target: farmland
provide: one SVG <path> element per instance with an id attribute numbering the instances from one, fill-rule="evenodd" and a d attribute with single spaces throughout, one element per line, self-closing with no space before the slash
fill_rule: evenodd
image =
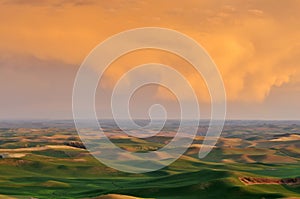
<path id="1" fill-rule="evenodd" d="M 296 121 L 231 121 L 226 123 L 222 135 L 217 144 L 210 154 L 203 159 L 198 159 L 198 153 L 207 128 L 206 124 L 200 125 L 197 137 L 187 151 L 176 161 L 170 165 L 158 171 L 140 174 L 132 174 L 119 171 L 108 167 L 95 159 L 83 145 L 71 121 L 38 121 L 34 123 L 22 122 L 0 122 L 0 198 L 127 198 L 137 197 L 142 198 L 159 198 L 163 199 L 176 198 L 300 198 L 300 123 Z M 151 138 L 135 138 L 120 134 L 120 130 L 110 123 L 105 130 L 113 143 L 128 151 L 142 151 L 153 150 L 163 147 L 166 142 L 173 137 L 177 127 L 171 125 L 167 126 L 162 134 Z"/>

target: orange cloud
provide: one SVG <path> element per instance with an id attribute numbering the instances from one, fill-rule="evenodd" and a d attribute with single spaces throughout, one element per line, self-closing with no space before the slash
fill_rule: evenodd
<path id="1" fill-rule="evenodd" d="M 221 1 L 188 1 L 183 4 L 179 1 L 168 2 L 138 1 L 123 1 L 119 0 L 107 1 L 91 1 L 84 3 L 86 1 L 46 1 L 42 3 L 38 1 L 0 1 L 0 52 L 22 53 L 31 54 L 42 59 L 57 59 L 66 63 L 79 64 L 94 46 L 108 37 L 121 31 L 133 28 L 148 26 L 158 26 L 178 30 L 192 37 L 205 47 L 218 66 L 223 77 L 229 101 L 262 102 L 269 94 L 271 89 L 296 80 L 295 76 L 299 75 L 300 47 L 299 1 L 263 1 L 257 0 L 246 3 L 242 1 L 229 0 L 225 3 Z M 148 58 L 145 53 L 141 56 L 130 55 L 107 71 L 104 86 L 110 86 L 125 71 L 134 65 L 157 61 L 172 65 L 186 76 L 197 91 L 198 97 L 206 102 L 209 98 L 205 85 L 188 64 L 181 60 L 165 54 L 148 54 Z M 162 90 L 158 90 L 158 96 L 165 97 Z M 168 78 L 172 81 L 172 77 L 161 77 Z"/>

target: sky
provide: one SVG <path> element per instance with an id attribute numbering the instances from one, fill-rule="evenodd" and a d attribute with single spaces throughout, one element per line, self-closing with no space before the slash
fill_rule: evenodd
<path id="1" fill-rule="evenodd" d="M 179 0 L 170 1 L 120 0 L 102 1 L 84 0 L 44 0 L 0 0 L 0 119 L 72 119 L 72 90 L 76 73 L 84 59 L 96 45 L 113 35 L 126 30 L 144 27 L 160 27 L 172 29 L 184 33 L 195 40 L 204 47 L 216 64 L 223 79 L 227 97 L 227 119 L 262 119 L 271 120 L 275 119 L 294 120 L 300 119 L 300 43 L 300 1 L 296 0 L 214 0 L 188 0 L 183 3 Z M 107 95 L 119 78 L 135 65 L 151 62 L 163 63 L 172 66 L 186 77 L 193 87 L 198 97 L 203 117 L 209 117 L 210 105 L 209 94 L 201 76 L 197 75 L 190 65 L 180 58 L 170 53 L 153 50 L 141 50 L 124 56 L 112 63 L 99 85 L 105 92 L 97 93 L 97 107 L 99 118 L 111 118 L 108 108 L 110 104 Z M 155 86 L 147 86 L 136 92 L 130 105 L 133 115 L 138 118 L 147 117 L 147 107 L 154 103 L 160 103 L 166 105 L 170 117 L 178 117 L 178 103 L 168 89 Z M 180 84 L 172 81 L 172 76 L 162 75 L 162 78 L 173 83 L 180 89 Z M 147 77 L 143 73 L 140 78 Z"/>

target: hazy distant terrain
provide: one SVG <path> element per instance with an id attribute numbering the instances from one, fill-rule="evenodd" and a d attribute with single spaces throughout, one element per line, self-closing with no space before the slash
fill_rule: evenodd
<path id="1" fill-rule="evenodd" d="M 198 130 L 198 135 L 191 146 L 179 160 L 159 171 L 142 174 L 132 174 L 120 172 L 107 167 L 92 157 L 82 144 L 71 121 L 0 121 L 0 198 L 122 198 L 127 199 L 124 195 L 142 198 L 245 198 L 300 198 L 300 122 L 296 121 L 227 121 L 222 134 L 214 150 L 205 159 L 198 159 L 198 153 L 207 128 L 207 122 L 201 123 Z M 142 139 L 126 136 L 110 121 L 102 121 L 105 132 L 115 144 L 124 149 L 137 152 L 160 149 L 174 136 L 178 125 L 177 121 L 168 122 L 162 132 L 155 137 Z"/>

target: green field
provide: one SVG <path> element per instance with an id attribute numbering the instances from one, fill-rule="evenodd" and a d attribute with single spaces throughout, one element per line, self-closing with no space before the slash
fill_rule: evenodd
<path id="1" fill-rule="evenodd" d="M 80 141 L 73 128 L 54 127 L 42 128 L 0 128 L 1 142 L 0 148 L 2 157 L 0 161 L 0 198 L 106 198 L 102 195 L 114 194 L 127 195 L 144 198 L 157 198 L 162 199 L 185 198 L 189 199 L 198 198 L 247 198 L 251 199 L 274 198 L 300 198 L 300 185 L 296 183 L 292 184 L 245 184 L 240 181 L 239 177 L 258 177 L 267 179 L 300 178 L 300 153 L 299 149 L 300 143 L 300 125 L 295 125 L 288 129 L 292 124 L 285 124 L 272 126 L 255 124 L 246 126 L 242 125 L 225 126 L 224 132 L 215 149 L 204 159 L 197 159 L 198 147 L 191 147 L 182 157 L 172 164 L 158 171 L 141 174 L 131 174 L 117 171 L 102 164 L 90 155 L 88 151 L 82 148 L 67 146 L 70 141 Z M 115 138 L 111 140 L 122 148 L 139 151 L 143 151 L 153 147 L 160 148 L 163 144 L 148 139 Z M 200 134 L 194 144 L 199 144 L 203 138 Z M 118 198 L 112 195 L 110 198 Z"/>

